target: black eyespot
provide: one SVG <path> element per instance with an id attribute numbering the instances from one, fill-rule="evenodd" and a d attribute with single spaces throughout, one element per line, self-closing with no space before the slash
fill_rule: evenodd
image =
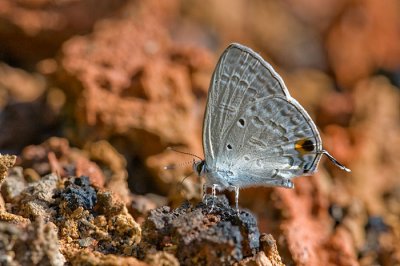
<path id="1" fill-rule="evenodd" d="M 231 150 L 232 149 L 232 145 L 230 144 L 228 144 L 227 147 L 228 150 Z"/>
<path id="2" fill-rule="evenodd" d="M 313 141 L 309 139 L 308 139 L 304 141 L 301 146 L 303 150 L 310 152 L 313 151 L 315 147 Z"/>
<path id="3" fill-rule="evenodd" d="M 238 120 L 238 124 L 240 127 L 244 127 L 245 125 L 245 120 L 241 118 Z"/>

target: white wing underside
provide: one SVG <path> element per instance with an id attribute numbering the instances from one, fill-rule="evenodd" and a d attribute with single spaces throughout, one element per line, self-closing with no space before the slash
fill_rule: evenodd
<path id="1" fill-rule="evenodd" d="M 203 127 L 203 144 L 208 173 L 207 174 L 208 184 L 217 184 L 223 187 L 234 186 L 243 187 L 259 185 L 292 187 L 290 179 L 297 176 L 313 173 L 321 157 L 322 146 L 320 137 L 316 127 L 309 116 L 299 103 L 291 97 L 283 81 L 273 68 L 258 55 L 248 48 L 238 44 L 231 44 L 222 55 L 215 70 L 211 81 Z M 295 148 L 295 144 L 303 140 L 310 140 L 315 148 L 311 151 L 301 152 Z"/>

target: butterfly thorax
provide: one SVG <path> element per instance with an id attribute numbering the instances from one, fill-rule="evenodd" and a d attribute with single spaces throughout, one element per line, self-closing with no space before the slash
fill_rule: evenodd
<path id="1" fill-rule="evenodd" d="M 200 177 L 206 177 L 206 183 L 211 186 L 212 185 L 217 185 L 221 188 L 225 188 L 236 185 L 231 182 L 228 181 L 234 181 L 234 179 L 232 179 L 232 174 L 234 174 L 230 171 L 216 170 L 209 169 L 207 165 L 205 160 L 201 160 L 203 161 L 197 161 L 193 162 L 193 171 Z"/>

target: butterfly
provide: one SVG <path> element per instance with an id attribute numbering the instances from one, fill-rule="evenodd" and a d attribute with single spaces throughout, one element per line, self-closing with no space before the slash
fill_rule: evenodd
<path id="1" fill-rule="evenodd" d="M 203 125 L 203 146 L 205 159 L 193 162 L 193 170 L 199 176 L 204 176 L 206 180 L 203 189 L 203 199 L 208 188 L 211 187 L 214 199 L 217 190 L 228 189 L 234 190 L 236 207 L 238 212 L 239 189 L 254 186 L 275 186 L 289 188 L 295 187 L 291 179 L 298 176 L 309 175 L 315 172 L 322 155 L 326 155 L 331 161 L 341 169 L 350 172 L 350 170 L 340 163 L 323 148 L 320 135 L 315 124 L 302 106 L 291 96 L 282 79 L 274 69 L 259 55 L 249 48 L 233 42 L 222 54 L 217 64 L 211 79 Z"/>

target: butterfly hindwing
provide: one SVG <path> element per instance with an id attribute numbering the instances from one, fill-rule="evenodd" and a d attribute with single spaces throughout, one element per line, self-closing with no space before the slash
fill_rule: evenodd
<path id="1" fill-rule="evenodd" d="M 216 169 L 228 169 L 239 179 L 234 182 L 244 186 L 250 184 L 255 185 L 266 184 L 270 185 L 282 179 L 289 179 L 297 176 L 314 172 L 320 159 L 321 141 L 317 132 L 312 122 L 307 115 L 297 108 L 300 106 L 295 102 L 291 102 L 284 98 L 280 97 L 273 97 L 260 100 L 255 104 L 244 107 L 244 111 L 238 119 L 238 123 L 234 124 L 225 134 L 224 144 L 226 148 L 225 153 L 219 155 L 222 160 L 217 160 Z"/>

